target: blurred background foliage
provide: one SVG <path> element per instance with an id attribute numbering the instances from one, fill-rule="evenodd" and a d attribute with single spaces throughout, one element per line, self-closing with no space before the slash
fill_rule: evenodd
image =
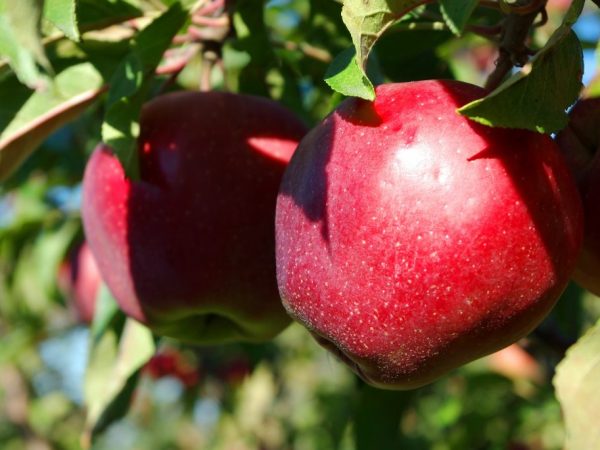
<path id="1" fill-rule="evenodd" d="M 140 372 L 130 397 L 93 443 L 94 450 L 221 449 L 225 450 L 270 449 L 318 450 L 453 449 L 527 450 L 561 449 L 564 441 L 564 423 L 551 380 L 567 348 L 600 318 L 600 300 L 571 284 L 550 317 L 529 338 L 503 352 L 469 364 L 429 386 L 410 392 L 387 392 L 368 387 L 312 340 L 306 330 L 294 324 L 272 342 L 260 345 L 230 345 L 198 348 L 163 339 L 158 340 L 156 354 Z M 84 376 L 89 354 L 90 329 L 80 319 L 69 295 L 59 288 L 58 272 L 71 251 L 83 238 L 79 213 L 81 179 L 87 158 L 101 138 L 101 122 L 106 108 L 100 101 L 51 135 L 0 188 L 0 448 L 7 450 L 78 449 L 91 443 L 81 435 L 85 427 Z M 210 65 L 209 75 L 211 87 L 270 96 L 289 106 L 312 125 L 321 119 L 342 99 L 322 81 L 330 59 L 352 43 L 339 15 L 340 4 L 329 0 L 271 0 L 265 4 L 264 15 L 259 2 L 239 0 L 232 18 L 236 33 L 220 48 L 224 69 Z M 443 30 L 408 31 L 400 24 L 376 44 L 370 68 L 372 79 L 395 81 L 450 77 L 482 85 L 493 66 L 496 48 L 487 41 L 468 33 L 458 38 Z M 161 1 L 80 1 L 82 40 L 46 39 L 47 58 L 55 73 L 89 59 L 105 80 L 109 80 L 128 51 L 132 25 L 123 19 L 137 16 Z M 590 90 L 595 89 L 596 45 L 600 28 L 598 13 L 589 4 L 575 30 L 584 44 L 585 80 Z M 171 89 L 198 89 L 206 51 L 196 53 L 175 80 L 171 73 L 158 74 L 151 82 L 151 95 Z M 3 103 L 32 92 L 15 87 L 15 77 L 4 66 L 0 67 L 0 93 Z M 565 12 L 565 2 L 550 1 L 548 26 L 538 29 L 536 36 L 543 41 Z M 481 26 L 493 22 L 492 13 L 475 18 Z M 0 106 L 0 117 L 5 124 L 12 109 Z M 189 54 L 184 44 L 172 56 Z"/>

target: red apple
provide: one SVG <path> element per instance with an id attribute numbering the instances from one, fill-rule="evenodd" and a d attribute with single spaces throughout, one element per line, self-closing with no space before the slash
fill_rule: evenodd
<path id="1" fill-rule="evenodd" d="M 570 113 L 570 123 L 557 137 L 557 141 L 567 160 L 576 178 L 583 203 L 585 220 L 584 244 L 580 257 L 572 277 L 576 282 L 596 295 L 600 297 L 600 150 L 600 98 L 580 100 Z"/>
<path id="2" fill-rule="evenodd" d="M 486 94 L 480 87 L 454 81 L 423 81 L 378 86 L 374 103 L 350 98 L 302 140 L 288 167 L 279 193 L 276 214 L 276 249 L 278 282 L 283 302 L 291 316 L 306 326 L 323 346 L 333 351 L 371 385 L 393 389 L 410 389 L 429 383 L 453 368 L 507 346 L 531 331 L 549 312 L 566 285 L 580 249 L 582 237 L 582 211 L 576 187 L 557 146 L 549 137 L 528 131 L 485 127 L 457 114 L 455 108 Z"/>
<path id="3" fill-rule="evenodd" d="M 538 383 L 542 383 L 545 378 L 543 367 L 538 363 L 539 362 L 518 344 L 513 344 L 490 355 L 487 361 L 489 368 L 493 371 L 510 379 L 515 381 L 520 380 L 528 380 Z"/>
<path id="4" fill-rule="evenodd" d="M 58 283 L 59 287 L 74 309 L 78 319 L 82 322 L 88 324 L 92 322 L 95 310 L 96 300 L 102 281 L 96 262 L 88 246 L 85 242 L 73 248 L 66 259 L 59 268 L 58 279 Z"/>
<path id="5" fill-rule="evenodd" d="M 100 145 L 90 159 L 84 175 L 82 215 L 87 239 L 96 258 L 103 278 L 126 314 L 146 324 L 158 334 L 194 343 L 210 343 L 237 340 L 257 341 L 271 338 L 285 327 L 289 320 L 279 300 L 275 276 L 274 245 L 274 215 L 277 190 L 286 165 L 306 129 L 297 117 L 275 102 L 257 97 L 215 92 L 205 93 L 180 92 L 161 96 L 143 108 L 138 149 L 141 179 L 134 181 L 127 178 L 120 163 L 108 147 Z"/>
<path id="6" fill-rule="evenodd" d="M 165 348 L 156 353 L 148 362 L 144 367 L 145 372 L 153 379 L 158 379 L 169 376 L 176 378 L 182 383 L 184 387 L 190 388 L 198 384 L 200 377 L 200 371 L 199 367 L 187 358 L 179 350 L 172 348 Z"/>

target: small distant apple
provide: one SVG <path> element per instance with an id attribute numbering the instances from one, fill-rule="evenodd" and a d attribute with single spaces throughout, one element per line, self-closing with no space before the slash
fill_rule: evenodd
<path id="1" fill-rule="evenodd" d="M 154 379 L 159 379 L 165 377 L 173 377 L 179 380 L 185 388 L 190 388 L 198 384 L 200 377 L 200 370 L 198 366 L 191 361 L 180 351 L 174 348 L 166 348 L 160 350 L 153 356 L 144 367 L 144 372 Z"/>
<path id="2" fill-rule="evenodd" d="M 83 323 L 90 324 L 93 319 L 97 297 L 99 292 L 102 281 L 96 262 L 87 244 L 84 242 L 74 247 L 69 253 L 68 258 L 59 266 L 58 281 L 59 287 L 73 308 L 79 320 Z"/>
<path id="3" fill-rule="evenodd" d="M 490 369 L 499 374 L 513 380 L 528 380 L 538 383 L 542 383 L 544 379 L 544 372 L 539 362 L 518 344 L 513 344 L 488 356 L 488 364 Z"/>
<path id="4" fill-rule="evenodd" d="M 233 341 L 258 341 L 270 339 L 288 325 L 289 321 L 278 295 L 275 272 L 274 241 L 274 215 L 277 192 L 285 168 L 300 139 L 305 135 L 306 127 L 293 113 L 274 101 L 251 96 L 219 92 L 177 92 L 161 96 L 147 104 L 142 111 L 138 144 L 140 179 L 133 181 L 126 177 L 123 167 L 110 148 L 100 144 L 89 160 L 84 176 L 82 214 L 86 236 L 104 280 L 125 313 L 148 326 L 156 333 L 192 343 L 205 344 Z"/>
<path id="5" fill-rule="evenodd" d="M 523 130 L 485 127 L 459 115 L 455 109 L 486 94 L 482 88 L 456 81 L 429 81 L 379 85 L 375 102 L 349 98 L 302 140 L 288 167 L 279 193 L 276 214 L 277 277 L 283 302 L 291 316 L 306 326 L 321 345 L 335 353 L 367 382 L 380 388 L 409 389 L 427 384 L 454 368 L 507 346 L 530 332 L 548 314 L 567 284 L 581 247 L 583 218 L 578 191 L 567 166 L 555 143 L 547 136 Z"/>
<path id="6" fill-rule="evenodd" d="M 600 98 L 581 99 L 571 111 L 569 125 L 557 135 L 557 141 L 576 178 L 583 204 L 585 221 L 584 243 L 580 258 L 573 274 L 573 279 L 580 285 L 600 297 L 600 150 Z"/>

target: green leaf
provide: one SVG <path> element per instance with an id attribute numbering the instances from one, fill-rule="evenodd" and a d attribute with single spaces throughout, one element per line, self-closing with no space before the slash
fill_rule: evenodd
<path id="1" fill-rule="evenodd" d="M 77 20 L 76 11 L 76 0 L 45 0 L 44 5 L 44 17 L 51 22 L 65 34 L 70 40 L 79 41 L 80 37 Z"/>
<path id="2" fill-rule="evenodd" d="M 361 391 L 359 403 L 356 409 L 355 428 L 356 449 L 363 449 L 393 450 L 403 448 L 400 444 L 400 421 L 405 409 L 410 406 L 411 401 L 414 397 L 414 391 L 399 392 L 379 390 L 369 386 L 364 385 Z"/>
<path id="3" fill-rule="evenodd" d="M 571 4 L 565 15 L 563 19 L 562 27 L 572 27 L 575 23 L 581 14 L 583 10 L 585 4 L 585 0 L 574 0 Z"/>
<path id="4" fill-rule="evenodd" d="M 17 75 L 20 81 L 32 88 L 40 87 L 45 85 L 45 78 L 38 69 L 36 63 L 42 66 L 49 72 L 52 70 L 46 57 L 39 30 L 39 25 L 42 12 L 42 2 L 38 0 L 20 0 L 14 3 L 7 0 L 0 0 L 0 57 L 8 59 L 10 65 Z"/>
<path id="5" fill-rule="evenodd" d="M 15 288 L 19 293 L 23 303 L 27 304 L 29 310 L 37 314 L 42 315 L 47 312 L 56 284 L 56 274 L 68 247 L 81 226 L 77 221 L 67 221 L 57 229 L 45 229 L 37 236 L 31 246 L 26 248 L 20 256 L 14 272 L 15 282 Z"/>
<path id="6" fill-rule="evenodd" d="M 274 64 L 275 57 L 265 24 L 264 11 L 264 0 L 241 0 L 236 2 L 235 10 L 233 16 L 233 23 L 237 38 L 229 44 L 229 56 L 233 56 L 233 52 L 237 53 L 238 61 L 247 54 L 246 62 L 237 72 L 236 82 L 239 91 L 261 96 L 269 96 L 269 90 L 266 79 L 268 71 Z"/>
<path id="7" fill-rule="evenodd" d="M 355 63 L 348 59 L 350 52 L 344 51 L 334 59 L 327 72 L 325 81 L 335 90 L 346 95 L 356 96 L 366 99 L 374 99 L 375 95 L 372 84 L 367 75 L 367 61 L 372 48 L 388 27 L 418 6 L 426 2 L 426 0 L 374 0 L 370 1 L 358 0 L 346 0 L 343 4 L 341 15 L 344 23 L 350 33 L 354 47 Z"/>
<path id="8" fill-rule="evenodd" d="M 415 7 L 425 2 L 421 0 L 375 0 L 371 1 L 355 0 L 345 0 L 342 10 L 342 18 L 351 35 L 356 52 L 358 62 L 360 67 L 366 69 L 366 61 L 370 51 L 375 43 L 387 28 Z"/>
<path id="9" fill-rule="evenodd" d="M 31 96 L 19 99 L 24 103 L 16 102 L 7 106 L 12 109 L 7 111 L 0 107 L 1 115 L 12 118 L 6 126 L 0 133 L 0 181 L 4 180 L 51 134 L 62 126 L 78 117 L 104 91 L 101 87 L 102 79 L 90 63 L 83 63 L 68 68 L 57 75 L 47 89 L 34 92 Z M 9 80 L 0 84 L 0 92 L 3 98 L 13 95 L 9 92 L 12 85 Z"/>
<path id="10" fill-rule="evenodd" d="M 470 18 L 478 3 L 478 0 L 440 0 L 440 9 L 445 22 L 453 33 L 460 36 L 463 32 Z"/>
<path id="11" fill-rule="evenodd" d="M 566 440 L 564 448 L 568 450 L 595 450 L 600 448 L 600 428 L 597 424 L 600 413 L 600 397 L 598 393 L 600 389 L 600 321 L 581 338 L 574 346 L 569 349 L 565 358 L 558 366 L 554 382 L 555 389 L 562 408 L 566 429 Z"/>
<path id="12" fill-rule="evenodd" d="M 364 71 L 366 70 L 366 62 L 369 54 L 374 44 L 389 26 L 420 4 L 425 3 L 425 0 L 373 0 L 369 1 L 359 0 L 346 0 L 343 5 L 342 12 L 342 18 L 351 35 L 354 46 L 359 67 Z"/>
<path id="13" fill-rule="evenodd" d="M 94 342 L 98 341 L 109 328 L 114 321 L 122 323 L 124 316 L 119 308 L 117 303 L 107 286 L 103 283 L 102 283 L 97 297 L 91 330 L 92 338 Z"/>
<path id="14" fill-rule="evenodd" d="M 98 29 L 113 24 L 125 21 L 143 15 L 143 11 L 138 8 L 137 2 L 125 0 L 76 0 L 76 6 L 77 18 L 80 30 Z"/>
<path id="15" fill-rule="evenodd" d="M 563 18 L 563 23 L 553 34 L 546 44 L 522 70 L 511 77 L 486 97 L 470 103 L 460 108 L 458 112 L 480 123 L 491 126 L 522 128 L 545 133 L 557 132 L 565 126 L 569 120 L 565 110 L 576 101 L 582 89 L 583 54 L 580 42 L 571 27 L 577 20 L 583 10 L 584 0 L 574 0 Z"/>
<path id="16" fill-rule="evenodd" d="M 371 82 L 363 70 L 358 65 L 355 55 L 355 50 L 352 48 L 348 48 L 336 56 L 330 65 L 325 75 L 325 81 L 334 90 L 344 95 L 358 97 L 368 100 L 375 100 L 375 91 Z"/>
<path id="17" fill-rule="evenodd" d="M 514 128 L 523 128 L 544 133 L 557 132 L 569 122 L 565 110 L 576 101 L 582 86 L 583 60 L 581 45 L 576 35 L 568 28 L 564 27 L 557 30 L 543 49 L 518 73 L 514 75 L 488 96 L 465 105 L 458 112 L 484 125 Z"/>
<path id="18" fill-rule="evenodd" d="M 184 24 L 188 16 L 187 11 L 177 2 L 145 28 L 134 38 L 131 51 L 113 75 L 107 103 L 107 110 L 102 128 L 103 141 L 113 149 L 129 175 L 135 178 L 137 173 L 137 161 L 135 157 L 136 141 L 139 130 L 139 115 L 142 105 L 145 100 L 150 80 L 164 53 L 170 46 L 172 39 Z"/>
<path id="19" fill-rule="evenodd" d="M 122 314 L 114 308 L 114 301 L 110 301 L 110 295 L 106 289 L 100 293 L 97 314 L 100 318 L 94 318 L 91 350 L 85 377 L 84 392 L 87 413 L 84 437 L 90 444 L 94 436 L 126 413 L 136 384 L 139 371 L 155 352 L 155 345 L 153 336 L 149 329 L 132 319 L 125 320 Z"/>

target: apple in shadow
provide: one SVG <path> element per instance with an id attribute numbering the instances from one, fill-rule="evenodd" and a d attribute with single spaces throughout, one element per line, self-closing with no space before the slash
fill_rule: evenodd
<path id="1" fill-rule="evenodd" d="M 73 308 L 78 320 L 86 324 L 90 324 L 93 320 L 97 296 L 99 292 L 102 281 L 96 262 L 88 245 L 84 242 L 75 246 L 69 253 L 66 259 L 61 263 L 58 273 L 58 285 L 60 290 L 69 302 L 69 306 Z"/>
<path id="2" fill-rule="evenodd" d="M 576 179 L 583 203 L 585 223 L 584 228 L 584 242 L 581 254 L 572 277 L 575 282 L 596 295 L 600 297 L 600 150 L 600 98 L 581 99 L 570 112 L 570 120 L 568 126 L 559 133 L 556 139 Z"/>
<path id="3" fill-rule="evenodd" d="M 132 180 L 127 177 L 120 162 L 106 145 L 99 145 L 88 162 L 84 176 L 82 212 L 85 233 L 103 278 L 120 306 L 127 315 L 147 325 L 156 333 L 192 343 L 205 344 L 232 341 L 258 341 L 270 339 L 288 325 L 289 319 L 281 305 L 276 284 L 274 246 L 274 215 L 277 192 L 283 172 L 306 127 L 293 113 L 274 101 L 251 96 L 219 92 L 177 92 L 160 96 L 144 106 L 140 120 L 140 135 L 138 140 L 139 180 Z"/>

